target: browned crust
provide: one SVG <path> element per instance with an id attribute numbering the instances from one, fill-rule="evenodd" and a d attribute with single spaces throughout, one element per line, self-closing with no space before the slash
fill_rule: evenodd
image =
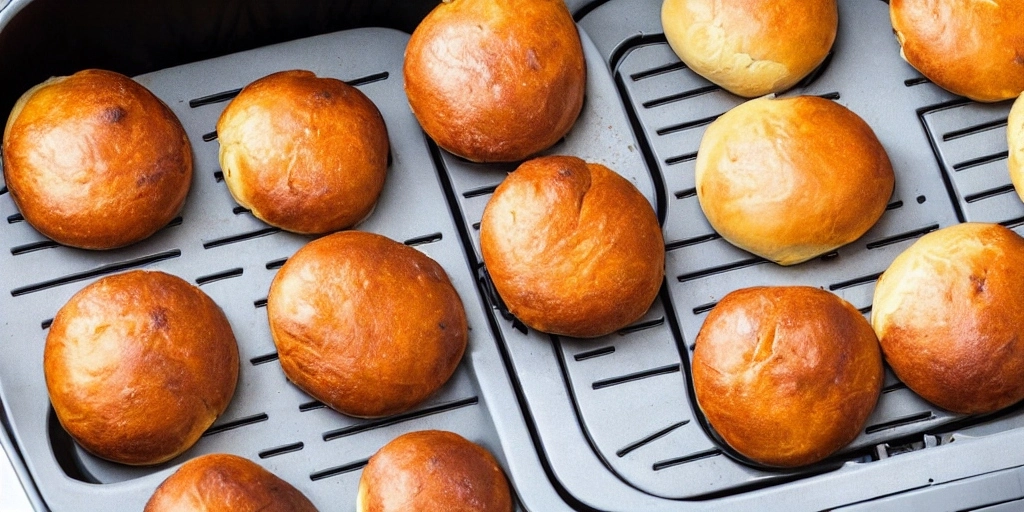
<path id="1" fill-rule="evenodd" d="M 562 0 L 453 0 L 438 5 L 416 28 L 407 46 L 404 65 L 405 89 L 412 110 L 427 134 L 444 149 L 473 161 L 519 161 L 552 146 L 569 131 L 581 111 L 585 88 L 585 64 L 580 38 L 569 11 Z"/>
<path id="2" fill-rule="evenodd" d="M 968 223 L 945 228 L 922 237 L 896 259 L 881 277 L 875 289 L 872 321 L 888 363 L 907 386 L 927 400 L 943 408 L 959 413 L 976 414 L 996 411 L 1024 399 L 1024 310 L 1020 305 L 1024 289 L 1024 239 L 1004 226 Z"/>
<path id="3" fill-rule="evenodd" d="M 1024 3 L 1014 0 L 890 0 L 890 17 L 903 57 L 926 77 L 938 85 L 952 92 L 978 101 L 991 102 L 1017 97 L 1024 89 L 1024 10 Z"/>
<path id="4" fill-rule="evenodd" d="M 226 184 L 237 202 L 265 222 L 289 231 L 312 234 L 328 233 L 353 226 L 370 214 L 384 186 L 389 148 L 388 136 L 384 120 L 374 103 L 359 90 L 337 79 L 317 76 L 310 71 L 294 70 L 275 73 L 248 84 L 222 113 L 217 125 L 221 164 Z"/>
<path id="5" fill-rule="evenodd" d="M 272 282 L 267 305 L 271 331 L 285 375 L 296 385 L 335 410 L 357 417 L 380 417 L 405 411 L 420 403 L 447 381 L 455 370 L 467 345 L 468 329 L 463 304 L 442 267 L 417 250 L 372 233 L 349 231 L 336 233 L 309 243 L 289 258 Z"/>
<path id="6" fill-rule="evenodd" d="M 870 325 L 856 309 L 832 293 L 809 287 L 758 287 L 738 290 L 726 295 L 709 314 L 697 337 L 692 369 L 694 387 L 698 404 L 711 425 L 732 448 L 754 461 L 771 466 L 794 467 L 819 461 L 843 447 L 857 436 L 875 405 L 881 389 L 883 370 L 879 345 Z"/>
<path id="7" fill-rule="evenodd" d="M 316 507 L 295 487 L 248 459 L 228 454 L 208 454 L 193 459 L 185 463 L 158 487 L 145 506 L 144 512 L 173 512 L 182 511 L 205 512 L 317 512 Z"/>
<path id="8" fill-rule="evenodd" d="M 510 512 L 512 508 L 510 488 L 504 474 L 492 455 L 484 448 L 454 433 L 441 431 L 419 431 L 400 436 L 387 444 L 370 459 L 360 478 L 357 512 L 443 511 Z"/>
<path id="9" fill-rule="evenodd" d="M 523 164 L 498 187 L 485 208 L 480 229 L 482 256 L 495 287 L 510 311 L 529 326 L 545 332 L 580 337 L 596 337 L 618 330 L 643 316 L 657 295 L 664 277 L 664 242 L 657 218 L 650 204 L 631 183 L 606 167 L 573 157 L 556 156 L 533 159 Z"/>
<path id="10" fill-rule="evenodd" d="M 50 399 L 61 425 L 88 451 L 105 459 L 132 465 L 156 464 L 170 459 L 192 446 L 228 405 L 235 388 L 238 372 L 238 348 L 230 326 L 221 309 L 201 290 L 179 278 L 162 272 L 133 271 L 104 278 L 80 290 L 58 312 L 49 330 L 44 351 L 44 372 Z"/>
<path id="11" fill-rule="evenodd" d="M 763 98 L 749 101 L 731 110 L 710 125 L 702 139 L 696 163 L 696 191 L 703 212 L 716 231 L 736 246 L 783 265 L 796 264 L 833 250 L 857 239 L 876 223 L 883 213 L 894 188 L 895 178 L 887 153 L 869 126 L 855 113 L 832 101 L 812 96 L 780 99 Z"/>
<path id="12" fill-rule="evenodd" d="M 89 249 L 110 249 L 130 244 L 146 238 L 169 223 L 182 207 L 191 183 L 193 161 L 190 144 L 180 123 L 171 110 L 143 86 L 120 74 L 99 70 L 85 70 L 71 76 L 52 79 L 26 92 L 19 101 L 9 118 L 3 140 L 4 177 L 15 203 L 27 222 L 44 235 L 62 244 Z"/>

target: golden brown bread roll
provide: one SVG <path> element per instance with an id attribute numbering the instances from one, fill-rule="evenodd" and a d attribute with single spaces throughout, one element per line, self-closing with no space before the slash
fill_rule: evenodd
<path id="1" fill-rule="evenodd" d="M 526 161 L 499 185 L 485 208 L 479 231 L 482 255 L 493 284 L 511 313 L 531 327 L 544 332 L 577 337 L 598 337 L 615 331 L 641 318 L 656 298 L 664 276 L 664 240 L 655 212 L 645 198 L 629 181 L 602 165 L 567 156 L 549 156 Z"/>
<path id="2" fill-rule="evenodd" d="M 205 293 L 180 278 L 162 272 L 137 270 L 102 278 L 76 293 L 58 312 L 49 330 L 44 351 L 44 373 L 51 403 L 62 426 L 86 450 L 105 459 L 131 465 L 147 465 L 167 461 L 188 449 L 226 408 L 235 390 L 239 366 L 238 348 L 230 326 L 222 311 Z"/>
<path id="3" fill-rule="evenodd" d="M 769 466 L 792 467 L 810 464 L 825 458 L 850 442 L 857 436 L 875 405 L 881 390 L 883 367 L 878 342 L 867 320 L 849 304 L 834 294 L 815 288 L 799 286 L 746 288 L 727 294 L 710 312 L 697 336 L 692 368 L 693 383 L 697 400 L 709 423 L 733 449 L 752 460 Z"/>
<path id="4" fill-rule="evenodd" d="M 991 412 L 1024 400 L 1024 307 L 1020 304 L 1024 293 L 1024 239 L 1005 227 L 993 224 L 966 223 L 944 228 L 924 236 L 899 255 L 879 279 L 874 294 L 872 321 L 886 359 L 898 377 L 912 390 L 927 400 L 950 411 L 971 414 Z"/>
<path id="5" fill-rule="evenodd" d="M 185 463 L 159 486 L 146 504 L 143 512 L 317 512 L 316 507 L 296 488 L 254 462 L 238 456 L 226 454 L 208 454 L 193 459 Z"/>
<path id="6" fill-rule="evenodd" d="M 300 388 L 337 411 L 356 417 L 380 417 L 404 412 L 423 401 L 451 377 L 467 345 L 468 325 L 461 300 L 442 267 L 420 251 L 373 233 L 350 231 L 340 232 L 311 242 L 291 256 L 272 281 L 267 305 L 271 331 L 285 375 Z"/>
<path id="7" fill-rule="evenodd" d="M 405 91 L 413 112 L 427 134 L 442 148 L 472 161 L 492 162 L 521 160 L 552 146 L 569 131 L 581 111 L 585 88 L 585 64 L 579 33 L 563 0 L 444 0 L 420 23 L 409 40 L 404 61 Z"/>
<path id="8" fill-rule="evenodd" d="M 761 98 L 746 102 L 727 112 L 708 127 L 701 141 L 696 162 L 696 192 L 703 212 L 715 230 L 725 239 L 738 247 L 782 265 L 796 264 L 838 248 L 862 236 L 881 216 L 893 191 L 895 178 L 888 156 L 872 130 L 858 115 L 834 102 L 811 95 L 783 99 Z"/>
<path id="9" fill-rule="evenodd" d="M 370 459 L 361 476 L 356 507 L 357 512 L 420 512 L 437 511 L 460 512 L 512 512 L 512 503 L 509 485 L 501 468 L 487 450 L 452 432 L 431 430 L 408 433 L 396 438 L 383 447 Z"/>
<path id="10" fill-rule="evenodd" d="M 374 103 L 359 90 L 337 79 L 317 76 L 310 71 L 294 70 L 275 73 L 248 84 L 224 110 L 217 123 L 221 167 L 225 182 L 236 201 L 264 222 L 296 233 L 321 234 L 351 227 L 364 219 L 371 213 L 384 185 L 389 148 L 388 136 L 383 118 Z"/>
<path id="11" fill-rule="evenodd" d="M 70 76 L 52 78 L 30 89 L 17 102 L 8 119 L 3 138 L 3 167 L 5 180 L 14 201 L 27 222 L 44 235 L 61 244 L 88 249 L 108 249 L 127 245 L 146 238 L 169 223 L 182 207 L 191 184 L 192 170 L 191 146 L 179 121 L 166 105 L 144 87 L 127 77 L 110 71 L 86 70 Z"/>
<path id="12" fill-rule="evenodd" d="M 772 0 L 725 2 L 718 0 L 664 0 L 661 13 L 662 25 L 667 39 L 673 50 L 690 69 L 734 94 L 747 97 L 756 97 L 789 89 L 821 64 L 830 51 L 837 33 L 838 15 L 836 0 L 805 0 L 798 2 L 779 2 Z"/>
<path id="13" fill-rule="evenodd" d="M 1007 128 L 1007 138 L 1009 151 L 1008 158 L 1008 165 L 1010 177 L 1018 195 L 1024 200 L 1024 94 L 1021 94 L 1014 103 L 1009 114 Z"/>
<path id="14" fill-rule="evenodd" d="M 904 59 L 934 83 L 954 93 L 977 101 L 992 102 L 1017 97 L 1024 89 L 1024 18 L 1024 3 L 1016 0 L 890 0 L 890 18 Z"/>

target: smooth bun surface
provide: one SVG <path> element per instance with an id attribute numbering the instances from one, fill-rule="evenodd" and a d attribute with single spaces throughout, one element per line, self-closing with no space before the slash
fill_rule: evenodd
<path id="1" fill-rule="evenodd" d="M 299 491 L 287 482 L 248 459 L 228 454 L 208 454 L 193 459 L 185 463 L 159 486 L 145 506 L 144 512 L 316 512 L 316 507 Z"/>
<path id="2" fill-rule="evenodd" d="M 519 161 L 552 146 L 569 131 L 581 111 L 585 88 L 585 62 L 577 28 L 563 0 L 447 0 L 435 8 L 416 28 L 407 46 L 404 63 L 405 89 L 412 111 L 428 135 L 442 148 L 470 160 L 486 162 Z"/>
<path id="3" fill-rule="evenodd" d="M 843 447 L 856 437 L 876 404 L 882 386 L 883 368 L 878 342 L 868 322 L 855 308 L 835 295 L 816 288 L 796 286 L 792 287 L 760 287 L 737 290 L 725 296 L 710 312 L 696 339 L 692 370 L 696 399 L 710 424 L 733 449 L 752 460 L 769 466 L 796 467 L 819 461 Z"/>
<path id="4" fill-rule="evenodd" d="M 226 408 L 234 392 L 239 369 L 238 347 L 230 326 L 222 311 L 205 293 L 180 278 L 160 272 L 139 270 L 105 277 L 80 290 L 59 310 L 49 330 L 44 351 L 44 371 L 49 397 L 61 425 L 86 450 L 105 459 L 130 465 L 148 465 L 167 461 L 188 449 Z"/>
<path id="5" fill-rule="evenodd" d="M 852 111 L 832 101 L 812 96 L 780 99 L 760 98 L 746 102 L 730 110 L 710 125 L 703 135 L 696 161 L 696 189 L 701 208 L 713 228 L 725 239 L 740 248 L 783 265 L 796 264 L 833 250 L 859 238 L 880 219 L 894 188 L 895 176 L 885 150 L 869 126 Z"/>
<path id="6" fill-rule="evenodd" d="M 934 83 L 954 93 L 977 101 L 992 102 L 1018 97 L 1024 89 L 1024 6 L 1020 0 L 890 0 L 890 18 L 904 59 Z"/>
<path id="7" fill-rule="evenodd" d="M 356 507 L 357 512 L 449 511 L 454 512 L 512 512 L 512 503 L 509 485 L 502 470 L 493 457 L 486 449 L 454 433 L 434 430 L 408 433 L 398 437 L 383 447 L 370 459 L 361 476 Z"/>
<path id="8" fill-rule="evenodd" d="M 938 230 L 922 237 L 897 257 L 880 278 L 874 292 L 872 323 L 888 362 L 898 377 L 912 390 L 927 400 L 950 411 L 969 414 L 992 412 L 1024 399 L 1024 309 L 1024 239 L 1007 228 L 993 224 L 964 223 Z"/>
<path id="9" fill-rule="evenodd" d="M 99 70 L 86 70 L 67 77 L 53 78 L 30 89 L 18 101 L 9 116 L 3 138 L 4 177 L 15 203 L 27 222 L 44 235 L 61 244 L 88 249 L 111 249 L 140 241 L 167 225 L 181 209 L 191 184 L 193 162 L 190 143 L 179 121 L 170 109 L 142 85 L 120 74 Z"/>
<path id="10" fill-rule="evenodd" d="M 308 71 L 296 70 L 274 73 L 248 84 L 224 110 L 217 123 L 220 162 L 225 182 L 236 201 L 264 222 L 296 233 L 321 234 L 351 227 L 366 218 L 371 212 L 383 188 L 387 167 L 389 143 L 384 121 L 375 104 L 359 90 L 335 78 L 320 78 Z"/>
<path id="11" fill-rule="evenodd" d="M 755 97 L 788 89 L 797 83 L 822 63 L 830 51 L 836 36 L 838 24 L 838 10 L 836 0 L 806 0 L 799 2 L 780 2 L 769 0 L 726 2 L 719 0 L 665 0 L 662 6 L 661 19 L 666 38 L 674 51 L 690 69 L 734 94 L 747 97 Z"/>
<path id="12" fill-rule="evenodd" d="M 480 241 L 483 259 L 496 289 L 510 311 L 530 327 L 549 333 L 579 337 L 598 337 L 623 328 L 643 316 L 656 297 L 664 277 L 664 240 L 656 215 L 650 204 L 630 182 L 606 167 L 569 156 L 549 156 L 525 162 L 499 185 L 485 208 L 480 229 Z"/>
<path id="13" fill-rule="evenodd" d="M 272 281 L 267 305 L 271 331 L 285 375 L 300 388 L 337 411 L 356 417 L 380 417 L 399 413 L 416 406 L 444 384 L 454 372 L 467 345 L 468 327 L 463 304 L 442 267 L 425 254 L 380 235 L 347 230 L 311 242 L 291 256 Z"/>
<path id="14" fill-rule="evenodd" d="M 1011 180 L 1019 197 L 1024 201 L 1024 93 L 1014 103 L 1009 114 L 1007 128 L 1007 139 L 1009 151 L 1008 160 L 1008 167 Z"/>

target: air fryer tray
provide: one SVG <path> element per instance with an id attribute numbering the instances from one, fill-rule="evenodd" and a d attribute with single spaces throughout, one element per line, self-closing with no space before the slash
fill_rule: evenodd
<path id="1" fill-rule="evenodd" d="M 573 155 L 603 163 L 631 180 L 658 210 L 666 240 L 666 285 L 648 314 L 636 324 L 597 340 L 573 340 L 532 331 L 509 314 L 493 291 L 479 255 L 479 218 L 490 195 L 513 165 L 475 165 L 436 148 L 417 126 L 403 94 L 401 66 L 407 34 L 385 29 L 361 29 L 308 38 L 136 77 L 174 109 L 192 140 L 196 163 L 193 187 L 180 218 L 147 241 L 117 251 L 89 252 L 54 245 L 22 221 L 4 187 L 0 196 L 0 238 L 9 250 L 0 252 L 3 357 L 0 361 L 0 392 L 11 435 L 46 506 L 56 510 L 107 510 L 113 503 L 138 511 L 158 483 L 189 457 L 221 450 L 250 457 L 299 487 L 323 510 L 353 510 L 360 469 L 379 447 L 404 432 L 432 427 L 456 431 L 493 451 L 512 480 L 521 509 L 540 511 L 568 509 L 688 511 L 730 509 L 782 510 L 924 506 L 937 509 L 1020 506 L 1024 490 L 1024 407 L 985 417 L 963 417 L 929 406 L 888 372 L 881 398 L 862 435 L 837 455 L 812 467 L 781 471 L 757 467 L 724 447 L 696 409 L 688 377 L 693 340 L 707 312 L 729 290 L 752 285 L 805 284 L 834 291 L 869 315 L 874 281 L 898 253 L 923 234 L 960 221 L 998 222 L 1024 231 L 1024 207 L 1007 180 L 1005 126 L 1009 103 L 983 105 L 964 101 L 934 86 L 900 60 L 884 1 L 840 0 L 840 31 L 831 56 L 818 72 L 788 94 L 816 94 L 848 106 L 874 127 L 897 171 L 896 189 L 883 219 L 858 242 L 796 267 L 780 267 L 730 246 L 709 228 L 694 192 L 693 163 L 704 127 L 740 101 L 681 66 L 660 33 L 660 0 L 612 0 L 577 16 L 589 68 L 584 112 L 569 135 L 547 153 Z M 354 83 L 378 105 L 387 123 L 392 155 L 387 182 L 375 212 L 359 229 L 381 233 L 422 250 L 443 265 L 464 300 L 471 330 L 468 352 L 451 382 L 415 411 L 382 420 L 358 420 L 333 412 L 285 381 L 265 321 L 265 297 L 275 270 L 309 239 L 268 227 L 232 201 L 218 170 L 215 122 L 227 101 L 244 85 L 273 71 L 301 68 Z M 59 426 L 48 403 L 42 372 L 42 350 L 50 319 L 72 294 L 100 276 L 132 268 L 162 269 L 196 283 L 225 310 L 237 336 L 243 364 L 237 392 L 225 415 L 184 455 L 158 467 L 134 468 L 102 461 L 82 451 Z"/>

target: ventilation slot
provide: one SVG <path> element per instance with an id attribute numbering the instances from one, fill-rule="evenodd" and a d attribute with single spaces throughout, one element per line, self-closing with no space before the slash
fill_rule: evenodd
<path id="1" fill-rule="evenodd" d="M 442 235 L 440 232 L 431 234 L 406 240 L 404 244 L 408 246 L 414 246 L 425 245 L 433 243 L 442 240 Z"/>
<path id="2" fill-rule="evenodd" d="M 673 125 L 656 130 L 657 135 L 662 136 L 673 133 L 686 130 L 697 127 L 705 126 L 716 120 L 721 114 L 712 116 L 695 120 Z"/>
<path id="3" fill-rule="evenodd" d="M 973 203 L 985 199 L 993 197 L 1014 191 L 1014 185 L 1009 184 L 998 188 L 987 191 L 965 196 L 964 200 L 968 203 Z"/>
<path id="4" fill-rule="evenodd" d="M 942 137 L 942 141 L 948 141 L 972 135 L 993 129 L 1002 128 L 1007 126 L 1007 119 L 1000 119 L 976 125 L 966 128 L 952 131 L 945 133 Z"/>
<path id="5" fill-rule="evenodd" d="M 299 412 L 307 412 L 326 408 L 325 404 L 319 401 L 311 401 L 299 405 Z"/>
<path id="6" fill-rule="evenodd" d="M 13 224 L 18 223 L 24 221 L 24 217 L 21 213 L 18 213 L 7 216 L 7 221 L 9 224 Z"/>
<path id="7" fill-rule="evenodd" d="M 647 378 L 675 373 L 680 371 L 680 364 L 673 364 L 620 376 L 596 381 L 592 383 L 592 388 L 596 390 L 645 379 Z"/>
<path id="8" fill-rule="evenodd" d="M 250 363 L 254 366 L 260 365 L 274 361 L 278 360 L 279 356 L 277 352 L 256 356 L 250 359 Z"/>
<path id="9" fill-rule="evenodd" d="M 11 248 L 10 253 L 15 256 L 16 256 L 36 251 L 57 247 L 59 244 L 51 240 L 45 240 Z"/>
<path id="10" fill-rule="evenodd" d="M 652 468 L 654 471 L 658 471 L 672 467 L 689 463 L 713 457 L 719 456 L 723 453 L 717 449 L 697 453 L 683 457 L 669 459 L 657 462 L 653 464 Z"/>
<path id="11" fill-rule="evenodd" d="M 43 320 L 41 323 L 41 327 L 44 331 L 45 330 L 50 328 L 52 324 L 54 319 L 50 317 L 50 319 Z"/>
<path id="12" fill-rule="evenodd" d="M 905 79 L 904 83 L 906 87 L 911 87 L 927 83 L 931 83 L 929 79 L 922 77 L 916 77 L 918 78 Z"/>
<path id="13" fill-rule="evenodd" d="M 720 87 L 713 85 L 703 87 L 671 95 L 656 99 L 647 101 L 641 104 L 645 108 L 652 108 L 706 94 L 722 89 Z"/>
<path id="14" fill-rule="evenodd" d="M 349 86 L 357 87 L 385 80 L 389 78 L 389 72 L 385 71 L 345 81 Z"/>
<path id="15" fill-rule="evenodd" d="M 690 188 L 684 190 L 675 192 L 674 196 L 678 199 L 685 199 L 697 196 L 696 188 Z"/>
<path id="16" fill-rule="evenodd" d="M 717 304 L 717 300 L 716 302 L 712 302 L 696 306 L 692 309 L 693 315 L 699 315 L 707 312 L 713 309 Z"/>
<path id="17" fill-rule="evenodd" d="M 180 250 L 173 250 L 137 259 L 106 265 L 87 271 L 73 274 L 14 289 L 10 294 L 15 297 L 67 284 L 123 271 L 133 268 L 140 267 L 181 256 Z"/>
<path id="18" fill-rule="evenodd" d="M 211 142 L 217 139 L 218 138 L 216 130 L 211 132 L 209 132 L 202 135 L 202 140 L 205 142 Z"/>
<path id="19" fill-rule="evenodd" d="M 881 391 L 882 394 L 885 394 L 904 389 L 908 389 L 905 383 L 898 381 L 890 385 L 883 387 Z"/>
<path id="20" fill-rule="evenodd" d="M 872 242 L 870 242 L 865 246 L 869 249 L 874 249 L 902 242 L 920 237 L 938 229 L 938 225 L 936 224 L 925 227 Z"/>
<path id="21" fill-rule="evenodd" d="M 700 271 L 684 274 L 677 277 L 679 282 L 686 282 L 710 276 L 757 265 L 765 263 L 767 260 L 756 257 L 742 260 L 729 264 L 708 268 Z"/>
<path id="22" fill-rule="evenodd" d="M 850 288 L 866 284 L 875 282 L 881 274 L 881 272 L 871 274 L 836 283 L 829 285 L 829 291 L 835 291 Z"/>
<path id="23" fill-rule="evenodd" d="M 209 249 L 262 237 L 278 233 L 281 229 L 274 227 L 269 227 L 255 231 L 208 241 L 204 242 L 203 245 L 204 249 Z"/>
<path id="24" fill-rule="evenodd" d="M 673 431 L 689 423 L 689 419 L 684 421 L 671 425 L 648 436 L 632 443 L 620 449 L 616 453 L 616 455 L 621 458 L 633 451 L 667 435 Z"/>
<path id="25" fill-rule="evenodd" d="M 489 186 L 481 187 L 467 191 L 463 193 L 463 197 L 467 199 L 492 194 L 496 189 L 498 185 L 491 185 Z"/>
<path id="26" fill-rule="evenodd" d="M 889 429 L 929 420 L 934 419 L 931 411 L 917 414 L 869 426 L 865 430 L 865 434 L 872 434 Z"/>
<path id="27" fill-rule="evenodd" d="M 359 470 L 366 466 L 368 462 L 369 459 L 355 462 L 345 465 L 318 471 L 310 474 L 310 480 L 316 481 L 348 473 Z"/>
<path id="28" fill-rule="evenodd" d="M 216 182 L 219 183 L 224 181 L 224 176 L 222 171 L 218 170 L 213 173 L 213 176 Z"/>
<path id="29" fill-rule="evenodd" d="M 680 248 L 695 245 L 706 242 L 715 240 L 722 237 L 716 233 L 709 234 L 673 242 L 666 244 L 666 251 L 669 251 Z"/>
<path id="30" fill-rule="evenodd" d="M 818 96 L 824 99 L 832 100 L 834 101 L 840 99 L 840 93 L 838 92 L 829 92 L 831 93 L 827 93 L 819 95 Z"/>
<path id="31" fill-rule="evenodd" d="M 1008 159 L 1008 151 L 1002 152 L 977 158 L 969 160 L 953 165 L 953 171 L 960 171 L 971 168 L 980 166 L 997 161 Z"/>
<path id="32" fill-rule="evenodd" d="M 252 212 L 248 209 L 244 207 L 240 206 L 235 206 L 232 211 L 234 215 L 239 215 L 247 213 L 251 213 Z"/>
<path id="33" fill-rule="evenodd" d="M 697 156 L 697 152 L 689 153 L 665 159 L 664 162 L 667 165 L 675 165 L 681 163 L 695 160 Z"/>
<path id="34" fill-rule="evenodd" d="M 895 210 L 901 208 L 904 204 L 902 200 L 898 200 L 896 201 L 888 204 L 885 209 L 888 211 Z"/>
<path id="35" fill-rule="evenodd" d="M 352 426 L 327 432 L 323 434 L 323 440 L 328 441 L 357 434 L 363 432 L 392 425 L 411 420 L 442 413 L 477 404 L 479 398 L 474 396 L 469 398 L 451 402 L 444 403 L 412 412 L 375 420 Z"/>
<path id="36" fill-rule="evenodd" d="M 268 300 L 267 298 L 264 298 L 254 301 L 254 307 L 258 309 L 263 308 L 267 306 Z"/>
<path id="37" fill-rule="evenodd" d="M 201 435 L 205 437 L 236 429 L 250 425 L 263 422 L 268 420 L 268 415 L 264 413 L 228 422 L 211 427 Z"/>
<path id="38" fill-rule="evenodd" d="M 282 258 L 267 262 L 265 266 L 267 270 L 271 270 L 280 269 L 286 262 L 288 258 Z"/>
<path id="39" fill-rule="evenodd" d="M 626 335 L 649 329 L 662 325 L 664 322 L 664 317 L 662 317 L 657 319 L 631 325 L 624 328 L 618 331 L 618 335 Z"/>
<path id="40" fill-rule="evenodd" d="M 201 106 L 223 102 L 232 99 L 240 93 L 241 89 L 240 88 L 209 95 L 190 100 L 189 103 L 190 108 L 196 108 Z"/>
<path id="41" fill-rule="evenodd" d="M 680 70 L 686 69 L 686 65 L 682 62 L 676 62 L 636 73 L 630 75 L 631 80 L 638 81 L 648 78 Z"/>
<path id="42" fill-rule="evenodd" d="M 264 459 L 288 453 L 299 451 L 304 448 L 304 443 L 300 442 L 281 446 L 262 451 L 258 454 L 261 459 Z"/>
<path id="43" fill-rule="evenodd" d="M 616 351 L 614 346 L 608 346 L 576 354 L 573 356 L 575 361 L 582 361 L 599 357 L 612 354 Z"/>
<path id="44" fill-rule="evenodd" d="M 210 283 L 217 281 L 238 277 L 243 275 L 243 268 L 236 268 L 213 274 L 202 276 L 196 278 L 196 283 L 201 286 Z"/>

